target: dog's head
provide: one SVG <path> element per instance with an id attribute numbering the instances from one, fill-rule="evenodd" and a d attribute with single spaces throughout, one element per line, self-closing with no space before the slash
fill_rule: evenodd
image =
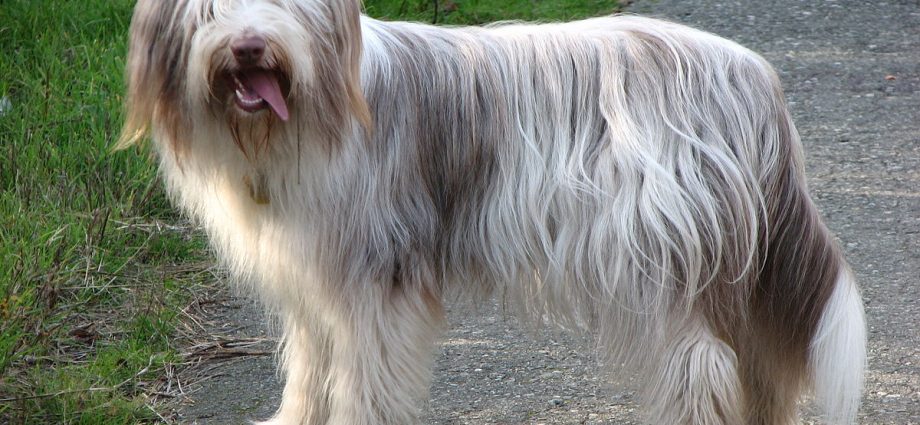
<path id="1" fill-rule="evenodd" d="M 296 128 L 295 132 L 310 132 L 313 139 L 335 144 L 352 120 L 369 127 L 370 116 L 360 86 L 361 34 L 359 1 L 353 0 L 138 0 L 133 17 L 127 63 L 127 116 L 119 147 L 135 143 L 150 130 L 159 143 L 179 155 L 193 142 L 201 126 L 218 124 L 227 126 L 233 142 L 248 156 L 270 146 L 277 133 L 284 133 L 284 127 Z"/>

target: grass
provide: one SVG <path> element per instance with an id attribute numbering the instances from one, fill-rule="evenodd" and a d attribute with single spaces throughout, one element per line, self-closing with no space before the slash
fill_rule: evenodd
<path id="1" fill-rule="evenodd" d="M 124 424 L 165 422 L 155 402 L 163 395 L 170 371 L 184 363 L 176 329 L 183 321 L 183 310 L 203 287 L 214 280 L 204 239 L 171 208 L 157 180 L 152 162 L 143 151 L 109 152 L 122 120 L 123 65 L 127 30 L 133 0 L 3 0 L 0 9 L 0 44 L 7 50 L 0 57 L 0 423 Z M 498 20 L 563 20 L 610 13 L 617 6 L 609 0 L 442 0 L 438 4 L 425 0 L 366 0 L 366 11 L 375 17 L 455 24 L 474 24 Z"/>
<path id="2" fill-rule="evenodd" d="M 131 152 L 108 153 L 120 128 L 124 42 L 133 1 L 124 0 L 41 1 L 7 0 L 0 9 L 0 44 L 9 48 L 0 63 L 0 104 L 5 104 L 0 119 L 0 374 L 0 423 L 68 423 L 81 424 L 153 422 L 160 419 L 148 405 L 165 369 L 180 361 L 171 340 L 178 316 L 190 297 L 188 291 L 205 278 L 206 268 L 179 267 L 180 263 L 208 264 L 203 240 L 187 228 L 168 203 L 155 179 L 155 171 L 145 155 Z"/>
<path id="3" fill-rule="evenodd" d="M 507 20 L 546 21 L 563 21 L 610 14 L 618 10 L 618 2 L 610 0 L 443 0 L 438 1 L 426 0 L 365 0 L 364 4 L 368 15 L 387 20 L 407 20 L 441 24 L 460 25 L 472 25 Z"/>

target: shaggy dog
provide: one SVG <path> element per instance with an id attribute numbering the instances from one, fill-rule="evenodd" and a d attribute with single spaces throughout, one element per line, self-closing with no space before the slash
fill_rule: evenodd
<path id="1" fill-rule="evenodd" d="M 283 365 L 286 381 L 281 404 L 272 424 L 401 425 L 417 423 L 418 403 L 427 396 L 434 346 L 445 324 L 443 300 L 454 295 L 500 293 L 520 316 L 592 332 L 607 366 L 630 372 L 637 383 L 652 424 L 797 424 L 797 399 L 812 387 L 831 423 L 852 423 L 858 406 L 865 358 L 865 328 L 860 296 L 839 249 L 808 196 L 801 147 L 776 75 L 761 57 L 731 42 L 673 23 L 627 16 L 545 25 L 505 24 L 482 28 L 443 28 L 362 17 L 359 0 L 139 0 L 133 18 L 128 59 L 127 119 L 120 147 L 151 136 L 166 184 L 178 205 L 206 229 L 216 252 L 236 278 L 253 286 L 283 324 Z"/>

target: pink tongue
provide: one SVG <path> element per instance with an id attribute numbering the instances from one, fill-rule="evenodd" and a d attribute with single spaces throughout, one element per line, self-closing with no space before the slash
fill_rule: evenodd
<path id="1" fill-rule="evenodd" d="M 283 121 L 287 121 L 289 117 L 288 109 L 280 88 L 278 81 L 277 76 L 274 72 L 261 70 L 255 70 L 242 73 L 243 82 L 248 88 L 257 93 L 260 97 L 266 101 L 278 117 Z"/>

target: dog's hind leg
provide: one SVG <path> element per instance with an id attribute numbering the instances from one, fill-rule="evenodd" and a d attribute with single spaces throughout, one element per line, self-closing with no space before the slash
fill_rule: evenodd
<path id="1" fill-rule="evenodd" d="M 736 354 L 728 345 L 712 333 L 708 326 L 695 320 L 690 320 L 671 332 L 659 356 L 645 375 L 644 396 L 646 404 L 649 408 L 649 423 L 664 425 L 742 425 L 740 382 L 738 375 Z"/>
<path id="2" fill-rule="evenodd" d="M 793 425 L 799 423 L 797 404 L 802 389 L 804 368 L 799 359 L 782 355 L 782 342 L 767 338 L 759 338 L 752 343 L 748 353 L 742 356 L 741 376 L 746 402 L 746 420 L 738 423 L 749 425 Z"/>

